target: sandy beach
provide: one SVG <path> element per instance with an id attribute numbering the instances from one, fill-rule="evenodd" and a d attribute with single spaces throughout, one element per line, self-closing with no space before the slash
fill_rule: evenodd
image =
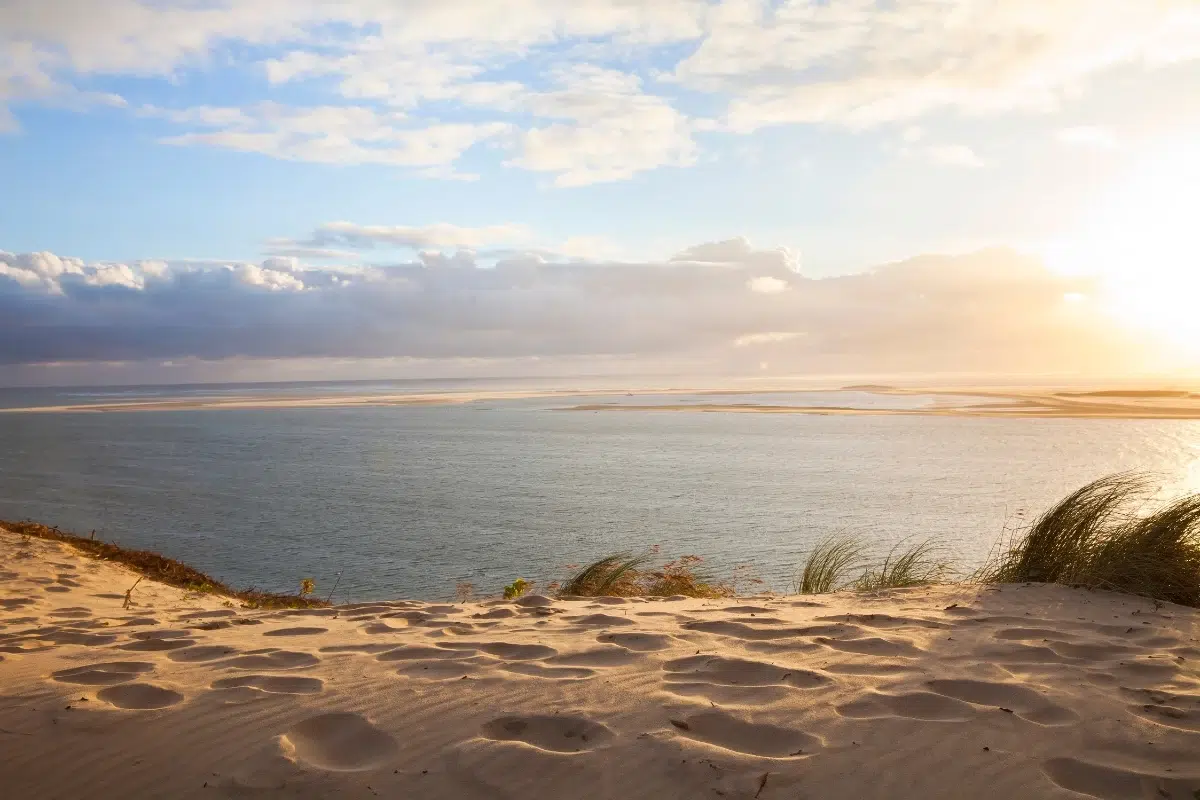
<path id="1" fill-rule="evenodd" d="M 1200 782 L 1200 613 L 1127 596 L 1058 586 L 936 587 L 864 595 L 766 596 L 728 600 L 525 599 L 461 604 L 390 601 L 311 610 L 261 611 L 143 580 L 123 602 L 138 576 L 122 566 L 87 558 L 67 545 L 0 532 L 0 784 L 11 798 L 403 797 L 408 798 L 760 798 L 1195 798 Z"/>

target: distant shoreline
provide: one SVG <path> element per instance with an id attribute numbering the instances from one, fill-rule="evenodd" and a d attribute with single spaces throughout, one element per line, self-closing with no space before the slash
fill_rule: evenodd
<path id="1" fill-rule="evenodd" d="M 647 402 L 592 402 L 547 409 L 557 411 L 633 411 L 834 415 L 1143 419 L 1200 419 L 1200 393 L 1184 389 L 1107 389 L 1080 390 L 925 387 L 896 387 L 874 384 L 826 388 L 785 389 L 776 388 L 715 389 L 644 388 L 629 390 L 565 390 L 459 391 L 385 394 L 317 394 L 305 396 L 279 396 L 249 393 L 230 396 L 140 398 L 108 402 L 0 408 L 0 414 L 107 413 L 170 411 L 306 409 L 396 406 L 453 406 L 480 402 L 537 399 L 568 401 L 572 398 L 619 397 L 642 398 Z M 913 408 L 881 408 L 849 405 L 827 406 L 724 402 L 698 403 L 655 402 L 651 399 L 675 396 L 710 397 L 757 395 L 807 395 L 851 392 L 879 395 L 927 395 L 960 400 Z M 969 397 L 979 402 L 960 402 Z"/>

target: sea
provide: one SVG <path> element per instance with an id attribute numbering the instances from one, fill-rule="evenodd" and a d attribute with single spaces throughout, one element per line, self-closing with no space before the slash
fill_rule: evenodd
<path id="1" fill-rule="evenodd" d="M 0 413 L 0 520 L 29 519 L 178 558 L 238 588 L 293 592 L 306 577 L 336 602 L 390 598 L 447 599 L 468 584 L 479 595 L 493 594 L 518 577 L 543 585 L 567 575 L 573 567 L 616 551 L 657 551 L 662 559 L 695 554 L 713 578 L 737 580 L 742 591 L 787 591 L 808 549 L 832 533 L 857 534 L 877 557 L 906 542 L 934 539 L 961 572 L 969 572 L 1055 501 L 1088 481 L 1121 470 L 1149 470 L 1167 493 L 1200 491 L 1200 422 L 1191 420 L 1029 419 L 923 415 L 838 415 L 561 410 L 579 404 L 746 403 L 888 409 L 919 408 L 949 402 L 945 396 L 879 394 L 862 391 L 767 393 L 721 397 L 687 393 L 658 396 L 598 391 L 594 395 L 479 400 L 462 404 L 78 413 Z M 142 399 L 464 390 L 458 383 L 398 382 L 0 390 L 0 409 Z"/>

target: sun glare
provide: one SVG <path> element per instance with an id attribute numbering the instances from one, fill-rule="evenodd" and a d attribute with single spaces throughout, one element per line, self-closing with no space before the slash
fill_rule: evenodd
<path id="1" fill-rule="evenodd" d="M 1100 280 L 1098 302 L 1116 321 L 1136 332 L 1150 334 L 1183 356 L 1200 356 L 1200 145 L 1189 143 L 1157 151 L 1099 201 L 1086 216 L 1080 228 L 1048 248 L 1047 258 L 1052 267 L 1071 274 L 1097 276 Z"/>

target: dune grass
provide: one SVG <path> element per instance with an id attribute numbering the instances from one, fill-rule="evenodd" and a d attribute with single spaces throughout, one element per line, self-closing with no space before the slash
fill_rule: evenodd
<path id="1" fill-rule="evenodd" d="M 1188 495 L 1147 511 L 1153 485 L 1148 475 L 1129 471 L 1104 477 L 1077 490 L 1038 518 L 1027 531 L 980 574 L 982 583 L 1044 582 L 1060 583 L 1115 590 L 1200 608 L 1200 494 Z"/>
<path id="2" fill-rule="evenodd" d="M 795 578 L 794 587 L 798 594 L 821 594 L 835 591 L 851 583 L 849 576 L 852 571 L 861 567 L 865 546 L 861 540 L 848 534 L 838 534 L 819 542 L 808 555 L 802 568 Z"/>
<path id="3" fill-rule="evenodd" d="M 223 596 L 240 602 L 244 607 L 268 609 L 281 608 L 304 608 L 327 607 L 330 603 L 303 592 L 295 595 L 264 592 L 255 589 L 235 590 L 207 575 L 181 562 L 151 551 L 129 549 L 93 538 L 75 535 L 52 527 L 29 521 L 11 522 L 0 520 L 0 526 L 20 535 L 61 542 L 92 557 L 125 565 L 143 577 L 188 591 Z"/>
<path id="4" fill-rule="evenodd" d="M 886 589 L 915 587 L 944 582 L 951 570 L 949 562 L 943 558 L 940 546 L 934 540 L 926 540 L 902 547 L 903 543 L 896 545 L 878 566 L 869 566 L 853 585 L 858 591 L 874 591 Z"/>
<path id="5" fill-rule="evenodd" d="M 581 568 L 559 586 L 559 596 L 611 596 L 624 597 L 645 596 L 658 597 L 680 595 L 691 597 L 711 598 L 732 597 L 735 591 L 729 584 L 717 582 L 697 568 L 703 559 L 697 556 L 685 556 L 667 562 L 656 568 L 651 566 L 653 559 L 650 553 L 637 555 L 627 552 L 618 552 L 599 559 Z"/>

